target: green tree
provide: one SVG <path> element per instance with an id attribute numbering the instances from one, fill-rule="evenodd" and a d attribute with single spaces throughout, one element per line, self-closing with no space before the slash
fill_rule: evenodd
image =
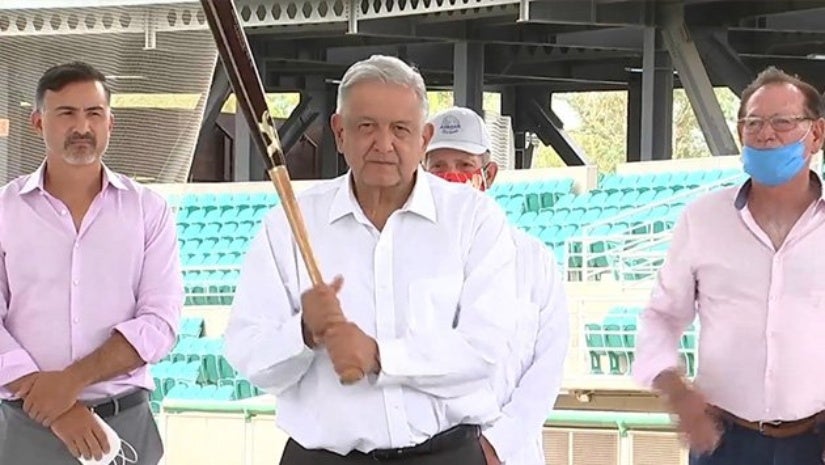
<path id="1" fill-rule="evenodd" d="M 431 91 L 427 93 L 429 108 L 429 114 L 432 115 L 454 105 L 454 94 L 450 91 Z M 500 114 L 500 94 L 496 93 L 484 92 L 482 105 L 484 112 L 491 112 L 496 114 Z"/>
<path id="2" fill-rule="evenodd" d="M 568 130 L 568 134 L 582 149 L 590 161 L 596 164 L 601 172 L 611 172 L 615 170 L 616 165 L 626 160 L 627 123 L 626 117 L 627 92 L 598 92 L 559 94 L 554 95 L 554 105 L 563 103 L 568 105 L 574 109 L 581 124 Z M 679 89 L 674 91 L 673 126 L 673 142 L 674 158 L 693 158 L 711 156 L 707 144 L 699 126 L 694 112 L 684 91 Z M 729 90 L 720 88 L 715 91 L 730 129 L 734 129 L 735 115 L 739 105 L 738 98 Z M 536 168 L 565 166 L 552 147 L 547 147 L 537 142 L 532 166 Z"/>
<path id="3" fill-rule="evenodd" d="M 694 111 L 684 90 L 678 89 L 674 91 L 673 129 L 674 141 L 673 145 L 674 159 L 707 157 L 711 156 L 709 148 L 699 125 Z M 717 100 L 720 104 L 728 126 L 735 138 L 734 130 L 739 101 L 735 94 L 726 88 L 716 88 L 715 92 Z"/>
<path id="4" fill-rule="evenodd" d="M 588 93 L 576 93 L 554 94 L 554 109 L 565 105 L 574 110 L 577 115 L 578 124 L 572 127 L 564 126 L 568 134 L 583 151 L 590 162 L 596 164 L 600 171 L 614 171 L 617 163 L 626 158 L 627 123 L 626 112 L 627 92 L 610 92 Z M 536 146 L 534 150 L 532 167 L 539 168 L 565 166 L 555 150 L 543 144 L 535 138 Z"/>

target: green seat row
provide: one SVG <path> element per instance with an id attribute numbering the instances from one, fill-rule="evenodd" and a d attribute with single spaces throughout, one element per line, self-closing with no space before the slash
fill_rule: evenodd
<path id="1" fill-rule="evenodd" d="M 522 194 L 541 194 L 545 193 L 556 194 L 565 194 L 571 192 L 574 183 L 572 179 L 567 178 L 556 179 L 533 181 L 498 183 L 493 185 L 487 192 L 495 197 Z"/>
<path id="2" fill-rule="evenodd" d="M 177 229 L 178 233 L 178 239 L 183 241 L 194 240 L 201 240 L 213 238 L 218 239 L 228 238 L 226 239 L 244 238 L 248 239 L 254 236 L 261 222 L 250 221 L 236 222 L 231 221 L 224 223 L 217 222 L 209 223 L 187 223 L 189 224 L 178 223 Z"/>
<path id="3" fill-rule="evenodd" d="M 735 169 L 707 170 L 684 172 L 670 172 L 639 174 L 607 174 L 602 177 L 599 183 L 599 190 L 609 193 L 619 191 L 646 188 L 655 190 L 678 187 L 686 188 L 693 188 L 724 179 L 736 178 L 737 180 L 743 176 L 742 170 Z"/>
<path id="4" fill-rule="evenodd" d="M 613 307 L 601 322 L 590 322 L 584 325 L 585 340 L 591 364 L 590 368 L 591 374 L 600 374 L 625 375 L 631 373 L 635 352 L 635 343 L 639 314 L 642 309 L 635 307 Z M 698 331 L 698 324 L 692 324 L 685 332 L 680 341 L 680 351 L 688 376 L 694 376 L 696 367 L 695 359 L 696 345 L 696 335 Z M 606 372 L 602 363 L 605 356 L 609 364 Z"/>
<path id="5" fill-rule="evenodd" d="M 230 206 L 226 207 L 206 208 L 197 207 L 188 209 L 178 210 L 177 223 L 182 224 L 221 222 L 227 222 L 260 221 L 267 214 L 271 207 L 267 206 L 247 206 L 239 207 Z"/>
<path id="6" fill-rule="evenodd" d="M 180 209 L 221 207 L 250 205 L 255 206 L 261 205 L 266 206 L 271 206 L 279 203 L 279 198 L 276 192 L 249 193 L 222 193 L 216 194 L 212 193 L 171 195 L 167 197 L 167 201 L 174 207 Z"/>

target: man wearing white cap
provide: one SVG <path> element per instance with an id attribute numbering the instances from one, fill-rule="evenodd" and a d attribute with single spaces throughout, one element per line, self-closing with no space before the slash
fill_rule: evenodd
<path id="1" fill-rule="evenodd" d="M 488 465 L 535 465 L 544 464 L 541 429 L 547 415 L 551 411 L 561 386 L 564 359 L 568 348 L 569 332 L 567 301 L 562 281 L 552 251 L 538 239 L 514 227 L 513 235 L 517 248 L 517 292 L 521 305 L 515 316 L 518 320 L 517 346 L 499 372 L 495 381 L 495 388 L 502 411 L 499 419 L 483 430 L 482 445 Z M 491 158 L 491 143 L 483 119 L 473 111 L 465 108 L 455 107 L 441 112 L 429 119 L 434 128 L 434 135 L 428 147 L 424 163 L 428 171 L 449 181 L 467 183 L 483 191 L 493 184 L 498 168 Z"/>

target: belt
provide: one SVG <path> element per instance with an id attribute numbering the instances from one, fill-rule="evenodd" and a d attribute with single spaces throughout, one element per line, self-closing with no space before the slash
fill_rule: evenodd
<path id="1" fill-rule="evenodd" d="M 459 425 L 440 433 L 436 434 L 426 441 L 415 446 L 401 448 L 387 449 L 377 449 L 363 455 L 369 456 L 378 461 L 388 461 L 423 455 L 432 454 L 458 448 L 471 442 L 478 442 L 481 434 L 480 426 L 474 425 Z"/>
<path id="2" fill-rule="evenodd" d="M 756 431 L 765 436 L 779 439 L 797 436 L 808 433 L 814 430 L 822 421 L 823 413 L 816 414 L 809 417 L 797 420 L 785 421 L 751 421 L 745 420 L 736 416 L 731 413 L 714 406 L 710 406 L 709 411 L 711 414 L 723 419 L 727 420 L 737 425 L 753 431 Z"/>
<path id="3" fill-rule="evenodd" d="M 149 396 L 148 392 L 142 389 L 135 392 L 116 398 L 111 398 L 95 403 L 88 403 L 87 406 L 101 418 L 107 418 L 115 416 L 121 412 L 141 404 L 148 402 Z M 11 400 L 2 402 L 5 404 L 19 409 L 23 409 L 23 400 Z"/>

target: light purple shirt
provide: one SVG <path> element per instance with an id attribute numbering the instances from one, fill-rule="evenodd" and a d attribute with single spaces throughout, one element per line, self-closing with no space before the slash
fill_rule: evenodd
<path id="1" fill-rule="evenodd" d="M 0 398 L 10 398 L 12 393 L 1 387 L 31 372 L 61 370 L 97 349 L 116 331 L 121 332 L 146 363 L 156 363 L 174 346 L 184 297 L 174 216 L 162 196 L 104 167 L 103 188 L 93 201 L 77 233 L 68 207 L 43 189 L 44 164 L 33 174 L 16 179 L 0 189 L 0 365 Z M 147 365 L 134 371 L 88 387 L 81 393 L 80 400 L 92 400 L 115 395 L 139 387 L 151 390 L 154 384 Z"/>
<path id="2" fill-rule="evenodd" d="M 825 197 L 813 202 L 796 223 L 779 249 L 775 249 L 768 236 L 755 221 L 747 205 L 750 180 L 743 187 L 719 190 L 701 197 L 686 208 L 675 228 L 666 261 L 660 271 L 648 305 L 641 316 L 634 373 L 636 379 L 648 387 L 663 370 L 678 366 L 678 345 L 682 333 L 698 314 L 701 325 L 698 348 L 698 366 L 695 383 L 711 403 L 749 421 L 788 421 L 801 419 L 825 410 L 825 365 L 819 359 L 825 351 L 822 329 L 825 324 L 825 260 L 821 251 L 825 242 Z M 821 180 L 813 172 L 810 178 L 821 188 Z"/>

